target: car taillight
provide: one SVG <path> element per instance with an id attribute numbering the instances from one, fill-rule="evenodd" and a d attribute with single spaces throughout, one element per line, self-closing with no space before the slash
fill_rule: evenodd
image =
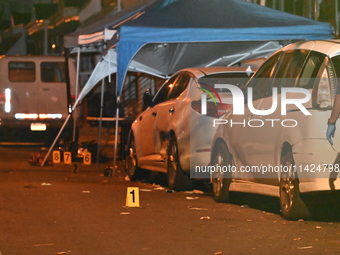
<path id="1" fill-rule="evenodd" d="M 231 104 L 217 104 L 218 116 L 220 116 L 224 114 L 229 113 L 232 111 L 233 107 L 233 105 Z"/>
<path id="2" fill-rule="evenodd" d="M 333 98 L 332 93 L 330 87 L 328 74 L 327 69 L 325 69 L 322 74 L 322 76 L 319 83 L 318 88 L 317 96 L 316 101 L 318 108 L 322 109 L 326 109 L 333 106 Z"/>
<path id="3" fill-rule="evenodd" d="M 207 116 L 218 117 L 218 116 L 217 105 L 216 107 L 215 103 L 211 102 L 208 101 L 206 105 L 206 114 Z M 193 110 L 194 110 L 200 114 L 202 114 L 202 101 L 200 100 L 196 101 L 192 101 L 191 106 Z"/>
<path id="4" fill-rule="evenodd" d="M 232 110 L 232 104 L 223 104 L 219 103 L 215 104 L 214 102 L 209 102 L 208 100 L 206 107 L 207 112 L 206 115 L 209 116 L 215 117 L 219 117 L 227 113 L 230 113 Z M 194 110 L 200 114 L 202 114 L 202 104 L 201 100 L 197 101 L 192 101 L 191 105 Z"/>

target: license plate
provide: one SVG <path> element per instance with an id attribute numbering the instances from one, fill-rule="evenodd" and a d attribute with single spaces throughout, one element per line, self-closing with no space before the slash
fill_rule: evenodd
<path id="1" fill-rule="evenodd" d="M 32 130 L 30 131 L 46 131 L 46 124 L 44 123 L 31 123 L 30 129 Z"/>

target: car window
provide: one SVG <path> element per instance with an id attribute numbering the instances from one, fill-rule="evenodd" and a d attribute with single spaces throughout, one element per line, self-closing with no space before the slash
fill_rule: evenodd
<path id="1" fill-rule="evenodd" d="M 22 62 L 11 61 L 8 65 L 8 77 L 9 81 L 14 82 L 33 82 L 36 80 L 35 73 L 36 73 L 35 68 L 35 63 L 33 62 Z"/>
<path id="2" fill-rule="evenodd" d="M 271 86 L 271 81 L 274 74 L 277 63 L 281 54 L 277 53 L 266 61 L 260 68 L 258 71 L 250 81 L 247 87 L 252 87 L 253 89 L 253 100 L 256 100 L 264 97 L 267 95 L 268 91 Z"/>
<path id="3" fill-rule="evenodd" d="M 155 105 L 165 101 L 168 100 L 172 89 L 175 83 L 175 82 L 179 75 L 176 75 L 172 77 L 167 81 L 165 82 L 156 94 L 154 98 L 153 99 L 153 105 Z"/>
<path id="4" fill-rule="evenodd" d="M 64 82 L 66 81 L 65 76 L 65 63 L 63 62 L 42 62 L 41 65 L 41 80 L 44 82 Z"/>
<path id="5" fill-rule="evenodd" d="M 170 100 L 172 99 L 176 99 L 187 87 L 190 81 L 191 77 L 189 74 L 190 73 L 182 73 L 175 82 L 169 97 L 168 99 Z"/>
<path id="6" fill-rule="evenodd" d="M 290 87 L 295 86 L 295 83 L 302 70 L 303 66 L 308 54 L 308 51 L 302 50 L 293 50 L 295 51 L 290 51 L 284 52 L 284 53 L 280 61 L 280 65 L 275 76 L 275 83 L 272 85 L 275 87 Z"/>
<path id="7" fill-rule="evenodd" d="M 307 60 L 304 66 L 301 74 L 297 84 L 298 87 L 309 89 L 313 88 L 314 83 L 322 63 L 325 57 L 325 55 L 317 52 L 312 51 L 309 55 Z"/>

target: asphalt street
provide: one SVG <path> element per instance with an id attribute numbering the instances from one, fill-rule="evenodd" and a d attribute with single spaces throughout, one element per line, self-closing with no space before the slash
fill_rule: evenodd
<path id="1" fill-rule="evenodd" d="M 206 185 L 197 185 L 194 190 L 186 192 L 174 192 L 164 187 L 164 175 L 153 173 L 149 179 L 131 183 L 126 177 L 121 160 L 113 176 L 104 176 L 104 170 L 111 162 L 87 165 L 77 162 L 76 172 L 74 164 L 68 165 L 61 163 L 42 167 L 29 164 L 30 155 L 41 151 L 41 147 L 11 147 L 1 146 L 0 151 L 1 162 L 0 171 L 0 255 L 28 255 L 69 254 L 82 255 L 143 254 L 153 255 L 166 254 L 172 255 L 183 254 L 213 255 L 222 254 L 340 254 L 340 221 L 336 212 L 340 210 L 336 199 L 315 198 L 319 212 L 318 216 L 308 221 L 287 221 L 281 217 L 277 198 L 252 195 L 232 194 L 232 202 L 225 204 L 216 203 Z M 140 207 L 126 207 L 127 187 L 139 187 L 139 197 Z"/>

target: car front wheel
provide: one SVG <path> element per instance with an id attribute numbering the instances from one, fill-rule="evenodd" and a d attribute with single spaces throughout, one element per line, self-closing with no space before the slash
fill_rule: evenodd
<path id="1" fill-rule="evenodd" d="M 291 150 L 286 150 L 288 151 L 283 152 L 281 158 L 281 162 L 283 169 L 281 173 L 280 184 L 280 204 L 283 217 L 289 220 L 293 220 L 304 219 L 310 217 L 310 213 L 305 203 L 302 199 L 300 195 L 299 186 L 299 181 L 296 173 L 293 168 L 294 164 L 294 160 L 293 155 Z"/>

